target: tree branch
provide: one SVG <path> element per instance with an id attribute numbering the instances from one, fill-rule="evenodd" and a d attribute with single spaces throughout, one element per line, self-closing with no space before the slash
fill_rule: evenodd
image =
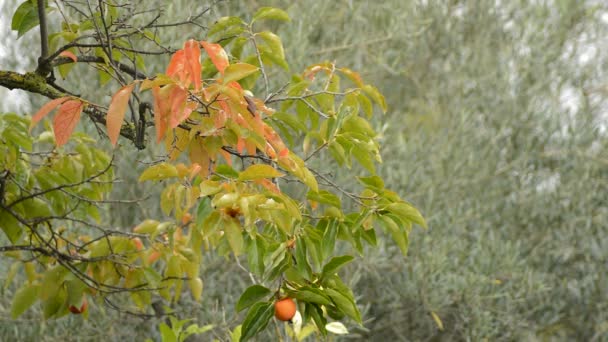
<path id="1" fill-rule="evenodd" d="M 40 30 L 41 49 L 40 56 L 38 60 L 38 67 L 36 71 L 40 76 L 46 76 L 51 70 L 48 66 L 46 59 L 48 55 L 48 37 L 46 20 L 45 5 L 45 0 L 37 0 L 38 13 Z"/>

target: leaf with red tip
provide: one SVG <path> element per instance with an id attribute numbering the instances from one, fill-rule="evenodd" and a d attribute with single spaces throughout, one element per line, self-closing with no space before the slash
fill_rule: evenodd
<path id="1" fill-rule="evenodd" d="M 55 109 L 56 107 L 70 99 L 70 97 L 63 97 L 56 99 L 52 100 L 41 107 L 39 111 L 32 117 L 30 126 L 30 130 L 43 118 L 49 113 Z"/>
<path id="2" fill-rule="evenodd" d="M 107 113 L 106 120 L 108 136 L 113 146 L 116 145 L 120 132 L 127 107 L 129 98 L 134 88 L 134 83 L 120 88 L 113 96 Z"/>
<path id="3" fill-rule="evenodd" d="M 57 146 L 61 146 L 67 143 L 80 118 L 83 107 L 83 102 L 76 100 L 69 100 L 62 104 L 57 115 L 54 117 L 53 126 Z"/>
<path id="4" fill-rule="evenodd" d="M 70 51 L 69 51 L 65 50 L 67 51 L 63 51 L 58 55 L 60 56 L 69 58 L 73 60 L 73 62 L 77 62 L 77 58 L 75 54 Z"/>
<path id="5" fill-rule="evenodd" d="M 205 41 L 201 41 L 201 44 L 206 51 L 210 58 L 212 62 L 220 73 L 223 75 L 225 70 L 229 64 L 228 57 L 226 53 L 223 48 L 219 44 L 209 43 Z"/>

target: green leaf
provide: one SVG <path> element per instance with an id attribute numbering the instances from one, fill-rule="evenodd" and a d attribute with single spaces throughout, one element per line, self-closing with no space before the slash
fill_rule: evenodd
<path id="1" fill-rule="evenodd" d="M 320 306 L 313 304 L 307 303 L 305 307 L 306 315 L 310 316 L 313 320 L 318 329 L 324 337 L 327 333 L 325 328 L 327 321 L 323 314 L 323 311 Z"/>
<path id="2" fill-rule="evenodd" d="M 237 63 L 229 65 L 225 70 L 223 81 L 224 85 L 234 81 L 238 81 L 242 79 L 259 71 L 259 68 L 253 65 L 245 63 Z"/>
<path id="3" fill-rule="evenodd" d="M 211 205 L 211 199 L 208 197 L 203 197 L 200 202 L 197 209 L 197 215 L 196 217 L 197 227 L 201 227 L 201 226 L 205 220 L 213 211 L 213 209 Z"/>
<path id="4" fill-rule="evenodd" d="M 259 179 L 281 177 L 285 175 L 276 169 L 269 165 L 263 164 L 255 164 L 250 166 L 245 170 L 240 173 L 238 179 L 241 181 L 245 181 Z"/>
<path id="5" fill-rule="evenodd" d="M 300 238 L 296 242 L 295 252 L 296 264 L 299 273 L 305 278 L 309 280 L 312 274 L 312 270 L 307 258 L 307 252 L 306 243 L 304 239 Z"/>
<path id="6" fill-rule="evenodd" d="M 353 261 L 354 257 L 349 255 L 343 255 L 345 256 L 340 256 L 332 258 L 328 263 L 323 266 L 322 275 L 322 276 L 331 275 L 332 275 L 337 272 L 337 270 L 349 263 Z"/>
<path id="7" fill-rule="evenodd" d="M 0 223 L 1 221 L 0 227 L 6 235 L 10 241 L 14 244 L 19 240 L 23 232 L 21 225 L 12 214 L 7 211 L 0 209 Z"/>
<path id="8" fill-rule="evenodd" d="M 247 315 L 242 325 L 241 332 L 241 336 L 240 341 L 245 341 L 251 338 L 264 329 L 272 318 L 274 313 L 273 307 L 273 303 L 269 302 L 260 302 L 253 305 L 253 307 L 249 310 Z"/>
<path id="9" fill-rule="evenodd" d="M 327 258 L 332 254 L 335 247 L 336 238 L 339 228 L 337 220 L 333 219 L 324 227 L 323 236 L 321 243 L 321 249 L 323 261 Z M 332 208 L 331 209 L 336 210 L 338 209 Z"/>
<path id="10" fill-rule="evenodd" d="M 332 206 L 337 208 L 341 208 L 341 202 L 339 197 L 332 193 L 328 191 L 324 190 L 319 190 L 319 192 L 308 191 L 307 195 L 307 199 L 313 201 Z"/>
<path id="11" fill-rule="evenodd" d="M 290 21 L 290 17 L 286 12 L 282 10 L 277 8 L 267 7 L 261 7 L 255 14 L 252 19 L 252 23 L 256 21 L 268 19 L 273 20 L 286 21 Z"/>
<path id="12" fill-rule="evenodd" d="M 12 319 L 16 319 L 18 317 L 36 302 L 39 298 L 40 284 L 26 284 L 18 290 L 14 295 L 11 310 L 11 315 Z"/>
<path id="13" fill-rule="evenodd" d="M 35 1 L 25 1 L 18 7 L 14 14 L 12 18 L 11 29 L 18 32 L 18 39 L 22 36 L 27 32 L 33 28 L 39 25 L 39 21 L 36 3 Z"/>
<path id="14" fill-rule="evenodd" d="M 242 234 L 242 230 L 239 224 L 232 218 L 224 221 L 224 231 L 227 237 L 229 243 L 232 250 L 236 256 L 242 254 L 244 246 L 244 240 Z"/>
<path id="15" fill-rule="evenodd" d="M 173 178 L 178 176 L 178 172 L 175 166 L 164 162 L 152 166 L 148 168 L 143 172 L 139 178 L 139 182 L 150 180 L 160 180 L 169 178 Z"/>
<path id="16" fill-rule="evenodd" d="M 308 286 L 304 286 L 296 291 L 290 291 L 289 293 L 290 297 L 297 299 L 299 301 L 310 303 L 315 303 L 321 305 L 330 305 L 332 304 L 331 300 L 328 295 L 325 294 L 322 290 Z"/>
<path id="17" fill-rule="evenodd" d="M 235 179 L 239 177 L 239 173 L 230 166 L 225 164 L 222 164 L 217 166 L 215 171 L 214 172 L 219 175 L 229 178 Z"/>
<path id="18" fill-rule="evenodd" d="M 368 188 L 377 192 L 381 192 L 385 187 L 384 183 L 381 177 L 375 176 L 371 176 L 369 177 L 357 177 L 357 180 L 363 185 Z"/>
<path id="19" fill-rule="evenodd" d="M 221 18 L 209 28 L 208 33 L 207 31 L 208 36 L 212 36 L 223 31 L 230 29 L 231 33 L 238 36 L 239 33 L 231 31 L 236 30 L 243 31 L 243 27 L 245 24 L 242 19 L 238 17 L 231 16 L 229 17 L 223 17 Z"/>
<path id="20" fill-rule="evenodd" d="M 43 316 L 46 319 L 48 319 L 59 314 L 63 311 L 67 311 L 67 307 L 65 304 L 67 298 L 67 294 L 64 287 L 60 287 L 58 291 L 52 296 L 42 302 Z M 46 282 L 43 282 L 43 286 L 40 290 L 42 294 L 42 292 L 46 286 Z"/>
<path id="21" fill-rule="evenodd" d="M 416 208 L 405 202 L 398 202 L 396 203 L 392 203 L 388 205 L 385 209 L 400 217 L 404 218 L 405 220 L 410 221 L 419 225 L 423 227 L 423 228 L 427 228 L 427 225 L 424 219 L 420 213 Z"/>
<path id="22" fill-rule="evenodd" d="M 161 323 L 159 328 L 161 335 L 161 340 L 164 342 L 177 342 L 177 337 L 175 333 L 173 331 L 167 324 L 163 323 Z"/>
<path id="23" fill-rule="evenodd" d="M 344 294 L 335 290 L 330 288 L 323 289 L 330 297 L 335 304 L 337 308 L 345 314 L 353 319 L 360 324 L 362 323 L 361 319 L 361 315 L 353 299 L 348 297 Z"/>
<path id="24" fill-rule="evenodd" d="M 368 96 L 372 98 L 372 100 L 378 104 L 385 113 L 387 110 L 386 102 L 384 97 L 378 90 L 378 89 L 371 85 L 365 85 L 362 89 Z"/>
<path id="25" fill-rule="evenodd" d="M 282 122 L 286 124 L 294 130 L 294 131 L 298 132 L 305 132 L 308 130 L 307 128 L 295 115 L 287 113 L 281 112 L 276 112 L 278 113 L 274 113 L 271 117 L 273 120 L 277 120 Z"/>
<path id="26" fill-rule="evenodd" d="M 253 285 L 246 289 L 239 299 L 236 305 L 236 310 L 241 311 L 253 305 L 271 293 L 271 290 L 263 286 L 259 285 Z"/>
<path id="27" fill-rule="evenodd" d="M 255 236 L 252 236 L 248 244 L 248 248 L 247 252 L 248 254 L 247 259 L 250 271 L 255 274 L 259 275 L 263 274 L 264 270 L 264 265 L 263 261 L 264 255 L 264 245 L 263 241 Z"/>
<path id="28" fill-rule="evenodd" d="M 261 37 L 266 44 L 270 49 L 271 53 L 275 55 L 276 57 L 285 60 L 285 55 L 283 45 L 279 36 L 269 31 L 266 31 L 256 34 Z"/>
<path id="29" fill-rule="evenodd" d="M 393 239 L 397 244 L 401 251 L 404 256 L 407 256 L 408 246 L 409 243 L 407 233 L 400 229 L 398 225 L 389 217 L 385 215 L 379 217 L 380 221 L 384 226 L 392 235 Z"/>

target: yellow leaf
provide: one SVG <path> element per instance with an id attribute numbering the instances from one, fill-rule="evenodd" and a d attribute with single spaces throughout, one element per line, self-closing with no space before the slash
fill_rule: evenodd
<path id="1" fill-rule="evenodd" d="M 435 312 L 431 311 L 431 315 L 435 322 L 439 330 L 442 331 L 444 330 L 444 327 L 442 322 L 440 318 Z"/>

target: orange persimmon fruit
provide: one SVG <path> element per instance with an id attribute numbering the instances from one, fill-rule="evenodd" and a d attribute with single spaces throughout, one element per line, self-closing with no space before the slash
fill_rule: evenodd
<path id="1" fill-rule="evenodd" d="M 278 320 L 285 321 L 290 321 L 294 316 L 296 312 L 296 305 L 292 298 L 287 297 L 277 301 L 274 306 L 275 312 L 275 316 Z"/>

